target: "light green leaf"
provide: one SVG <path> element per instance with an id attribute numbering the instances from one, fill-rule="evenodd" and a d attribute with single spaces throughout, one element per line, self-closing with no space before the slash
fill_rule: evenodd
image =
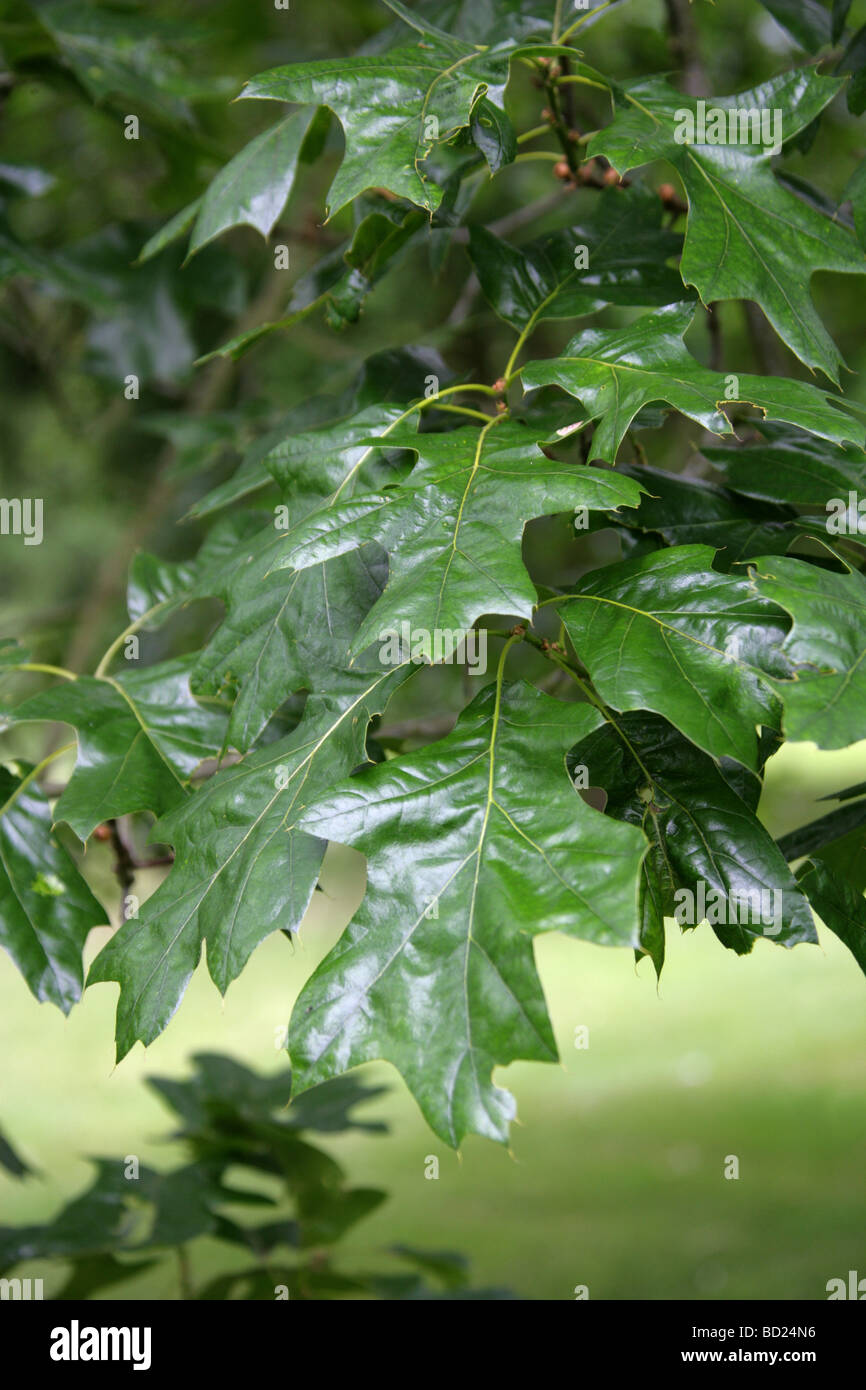
<path id="1" fill-rule="evenodd" d="M 544 361 L 533 361 L 523 368 L 522 379 L 526 389 L 555 384 L 579 399 L 591 418 L 600 420 L 593 437 L 591 457 L 613 463 L 620 444 L 639 409 L 652 402 L 664 401 L 715 434 L 734 433 L 721 408 L 738 401 L 759 407 L 767 419 L 786 421 L 832 442 L 863 441 L 863 428 L 828 394 L 812 385 L 782 378 L 766 378 L 738 373 L 727 376 L 700 366 L 688 352 L 682 339 L 694 316 L 694 305 L 674 304 L 637 319 L 630 327 L 618 330 L 586 330 L 571 341 L 562 356 Z"/>

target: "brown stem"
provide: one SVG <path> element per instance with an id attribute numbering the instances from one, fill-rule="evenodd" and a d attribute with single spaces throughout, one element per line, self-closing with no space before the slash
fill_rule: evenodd
<path id="1" fill-rule="evenodd" d="M 108 821 L 111 843 L 115 853 L 115 861 L 113 869 L 121 889 L 121 920 L 124 919 L 125 900 L 135 880 L 135 864 L 129 849 L 120 832 L 117 819 L 112 818 Z"/>
<path id="2" fill-rule="evenodd" d="M 758 306 L 752 301 L 746 300 L 742 302 L 750 338 L 760 373 L 769 376 L 781 376 L 785 374 L 783 360 L 775 334 Z"/>
<path id="3" fill-rule="evenodd" d="M 669 47 L 681 71 L 683 91 L 696 97 L 706 90 L 706 80 L 700 55 L 698 34 L 692 11 L 690 0 L 665 0 L 669 32 Z"/>
<path id="4" fill-rule="evenodd" d="M 714 302 L 707 306 L 707 318 L 709 337 L 709 368 L 715 372 L 721 371 L 723 358 L 721 327 L 718 311 L 718 304 Z"/>

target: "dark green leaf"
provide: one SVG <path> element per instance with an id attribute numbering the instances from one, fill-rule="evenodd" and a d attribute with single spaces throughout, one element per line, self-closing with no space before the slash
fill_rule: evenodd
<path id="1" fill-rule="evenodd" d="M 771 557 L 757 560 L 750 570 L 755 594 L 773 601 L 790 614 L 794 623 L 782 650 L 792 670 L 791 678 L 773 682 L 784 703 L 783 728 L 788 739 L 810 740 L 822 748 L 843 748 L 864 736 L 863 710 L 866 699 L 866 664 L 864 658 L 866 623 L 866 578 L 856 570 L 839 574 L 793 558 Z"/>
<path id="2" fill-rule="evenodd" d="M 645 915 L 642 934 L 653 945 L 661 938 L 664 916 L 673 916 L 686 929 L 706 918 L 723 944 L 741 954 L 749 952 L 757 938 L 765 937 L 785 946 L 817 939 L 809 907 L 775 842 L 707 755 L 702 754 L 662 718 L 642 713 L 626 713 L 592 734 L 573 751 L 568 763 L 585 765 L 590 785 L 603 788 L 607 794 L 606 815 L 642 828 L 652 847 L 645 864 L 642 898 Z"/>
<path id="3" fill-rule="evenodd" d="M 483 292 L 497 313 L 519 331 L 546 319 L 577 317 L 592 312 L 603 303 L 653 305 L 666 304 L 683 296 L 679 275 L 664 264 L 679 251 L 682 239 L 661 227 L 663 207 L 658 197 L 640 187 L 602 192 L 593 216 L 583 224 L 550 234 L 517 248 L 495 236 L 481 225 L 470 228 L 469 252 Z"/>
<path id="4" fill-rule="evenodd" d="M 766 441 L 734 446 L 715 446 L 702 449 L 706 457 L 723 472 L 728 486 L 736 492 L 771 502 L 823 506 L 832 498 L 846 498 L 849 490 L 863 491 L 866 487 L 866 452 L 852 446 L 841 448 L 784 426 L 761 424 L 759 428 Z"/>
<path id="5" fill-rule="evenodd" d="M 760 0 L 764 6 L 787 32 L 792 35 L 803 48 L 813 53 L 831 40 L 831 14 L 819 0 Z M 833 27 L 833 42 L 838 36 L 835 31 L 837 20 L 836 7 L 839 0 L 834 0 Z M 839 27 L 845 25 L 843 13 Z M 850 5 L 850 0 L 845 0 L 846 5 Z"/>
<path id="6" fill-rule="evenodd" d="M 0 944 L 11 955 L 37 1000 L 54 1002 L 66 1014 L 80 996 L 83 978 L 82 951 L 90 929 L 105 923 L 106 914 L 53 833 L 51 807 L 29 776 L 0 766 Z"/>
<path id="7" fill-rule="evenodd" d="M 565 773 L 565 751 L 601 721 L 592 707 L 563 704 L 521 683 L 501 693 L 499 685 L 487 687 L 464 712 L 452 734 L 414 754 L 373 767 L 306 810 L 300 823 L 306 830 L 354 845 L 368 855 L 368 896 L 350 927 L 306 985 L 292 1013 L 290 1049 L 298 1091 L 351 1066 L 383 1056 L 400 1069 L 435 1133 L 456 1147 L 469 1129 L 505 1141 L 514 1110 L 513 1098 L 491 1082 L 491 1068 L 521 1058 L 554 1060 L 556 1049 L 532 955 L 532 937 L 552 928 L 605 944 L 638 944 L 637 881 L 644 845 L 632 827 L 612 827 L 580 799 Z"/>
<path id="8" fill-rule="evenodd" d="M 713 550 L 697 545 L 677 547 L 605 567 L 577 586 L 576 595 L 559 607 L 560 616 L 601 697 L 618 710 L 652 710 L 673 722 L 692 742 L 716 757 L 729 756 L 752 768 L 757 767 L 757 725 L 778 725 L 778 703 L 765 674 L 770 652 L 783 641 L 787 624 L 772 596 L 758 595 L 748 578 L 723 575 L 712 569 Z"/>
<path id="9" fill-rule="evenodd" d="M 241 763 L 218 773 L 157 826 L 153 834 L 176 849 L 172 871 L 135 918 L 128 919 L 92 963 L 87 984 L 116 981 L 121 985 L 117 1023 L 117 1053 L 121 1059 L 138 1039 L 148 1044 L 164 1029 L 178 1005 L 208 939 L 208 967 L 215 984 L 224 992 L 260 941 L 275 930 L 296 931 L 313 893 L 326 844 L 314 835 L 293 829 L 304 804 L 364 760 L 367 725 L 407 674 L 405 669 L 368 676 L 344 674 L 340 689 L 311 698 L 304 719 L 291 735 L 250 755 Z"/>
<path id="10" fill-rule="evenodd" d="M 866 973 L 866 901 L 862 889 L 848 883 L 820 858 L 807 860 L 798 873 L 798 881 L 820 919 L 848 947 L 861 969 Z M 861 852 L 866 848 L 861 837 Z"/>
<path id="11" fill-rule="evenodd" d="M 83 841 L 100 822 L 133 811 L 152 810 L 161 815 L 185 797 L 189 778 L 202 761 L 219 753 L 225 736 L 226 716 L 223 711 L 198 704 L 189 690 L 190 658 L 178 658 L 143 670 L 96 678 L 84 676 L 36 695 L 15 709 L 16 720 L 57 720 L 74 726 L 78 734 L 78 755 L 75 771 L 54 809 L 56 820 L 65 820 Z"/>
<path id="12" fill-rule="evenodd" d="M 480 430 L 467 428 L 444 433 L 413 434 L 400 427 L 386 437 L 391 445 L 416 451 L 419 462 L 402 485 L 385 493 L 363 495 L 312 514 L 287 538 L 282 566 L 312 565 L 376 537 L 391 554 L 388 588 L 361 625 L 351 649 L 358 653 L 388 630 L 399 632 L 404 621 L 427 630 L 446 630 L 444 656 L 451 654 L 459 638 L 484 613 L 501 613 L 528 618 L 537 595 L 521 559 L 521 541 L 525 524 L 531 517 L 585 507 L 593 511 L 636 504 L 640 495 L 638 484 L 611 472 L 549 461 L 535 442 L 544 433 L 514 421 L 494 419 Z"/>
<path id="13" fill-rule="evenodd" d="M 817 269 L 857 272 L 866 270 L 863 254 L 846 231 L 779 187 L 773 177 L 769 149 L 773 136 L 762 146 L 746 115 L 737 118 L 737 139 L 729 142 L 729 130 L 716 145 L 703 138 L 696 125 L 689 141 L 678 142 L 677 133 L 689 134 L 682 112 L 697 115 L 697 102 L 657 77 L 612 87 L 616 113 L 613 123 L 593 138 L 587 153 L 605 155 L 620 173 L 661 158 L 672 164 L 683 180 L 690 207 L 681 271 L 685 283 L 696 287 L 704 303 L 737 298 L 755 300 L 787 345 L 809 366 L 818 367 L 836 381 L 841 358 L 814 309 L 809 290 L 810 275 Z M 730 112 L 750 113 L 779 113 L 784 141 L 808 125 L 840 90 L 840 79 L 819 76 L 810 66 L 781 75 L 746 93 L 706 101 L 707 120 L 715 109 L 725 113 L 719 124 L 731 122 Z M 704 136 L 716 133 L 709 125 Z"/>

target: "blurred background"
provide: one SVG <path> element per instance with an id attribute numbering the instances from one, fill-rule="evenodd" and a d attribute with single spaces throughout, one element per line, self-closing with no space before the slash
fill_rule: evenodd
<path id="1" fill-rule="evenodd" d="M 368 296 L 360 321 L 337 331 L 314 318 L 268 338 L 237 363 L 193 364 L 244 325 L 279 316 L 291 291 L 274 279 L 272 250 L 247 228 L 223 236 L 184 267 L 182 242 L 139 269 L 131 263 L 148 236 L 197 195 L 227 159 L 275 118 L 269 102 L 231 103 L 245 79 L 277 63 L 345 54 L 376 39 L 393 16 L 368 0 L 297 1 L 288 12 L 231 0 L 106 6 L 145 25 L 140 68 L 100 82 L 42 41 L 29 4 L 0 3 L 0 162 L 34 170 L 23 189 L 3 182 L 0 215 L 0 495 L 46 497 L 46 541 L 40 548 L 2 546 L 0 635 L 28 642 L 36 660 L 88 670 L 124 623 L 125 570 L 138 546 L 175 559 L 195 554 L 207 525 L 178 519 L 236 467 L 254 435 L 310 396 L 341 393 L 370 352 L 420 345 L 439 352 L 453 371 L 493 381 L 513 338 L 471 291 L 468 260 L 457 245 L 443 259 L 426 243 L 409 246 L 398 269 Z M 672 926 L 662 984 L 628 955 L 548 935 L 535 947 L 563 1066 L 515 1065 L 500 1075 L 520 1105 L 511 1151 L 471 1138 L 457 1158 L 431 1137 L 398 1076 L 387 1067 L 366 1069 L 389 1089 L 368 1111 L 392 1126 L 388 1140 L 356 1134 L 325 1141 L 356 1182 L 385 1187 L 391 1199 L 350 1236 L 346 1247 L 367 1265 L 395 1240 L 463 1251 L 478 1282 L 510 1285 L 521 1297 L 567 1299 L 586 1284 L 592 1298 L 824 1298 L 827 1280 L 864 1266 L 864 1055 L 866 987 L 853 959 L 834 936 L 787 952 L 761 940 L 745 960 L 721 950 L 707 925 L 682 936 Z M 166 1116 L 141 1078 L 186 1073 L 192 1052 L 223 1051 L 264 1072 L 286 1067 L 278 1042 L 301 984 L 339 934 L 364 890 L 363 859 L 336 846 L 298 943 L 269 938 L 222 1001 L 200 968 L 176 1017 L 156 1043 L 113 1068 L 114 985 L 92 989 L 68 1019 L 33 1000 L 10 961 L 0 956 L 0 1127 L 42 1175 L 20 1183 L 0 1171 L 0 1222 L 42 1221 L 88 1180 L 87 1154 L 132 1154 L 164 1167 Z M 708 92 L 728 95 L 808 57 L 758 0 L 692 5 Z M 818 797 L 866 778 L 866 743 L 840 753 L 788 746 L 771 761 L 760 814 L 777 835 L 826 812 Z M 620 4 L 585 28 L 586 60 L 622 78 L 675 68 L 665 4 Z M 305 173 L 271 239 L 291 246 L 293 282 L 351 233 L 351 212 L 323 226 L 323 199 L 342 139 L 332 122 L 329 159 Z M 837 203 L 866 143 L 843 98 L 788 166 Z M 846 389 L 864 402 L 861 284 L 821 273 L 812 282 L 817 305 L 853 373 Z M 719 309 L 725 369 L 807 375 L 783 345 L 752 323 L 740 304 Z M 485 222 L 557 192 L 549 163 L 527 161 L 480 187 L 471 215 Z M 198 645 L 219 615 L 202 604 L 141 644 L 145 662 Z M 534 527 L 534 553 L 574 554 L 575 572 L 605 557 L 605 534 L 575 539 L 566 520 Z M 697 428 L 674 420 L 642 437 L 653 465 L 678 469 L 694 461 Z M 577 221 L 593 208 L 591 191 L 563 195 L 514 240 Z M 98 896 L 114 908 L 119 896 L 108 845 L 91 845 L 84 868 Z M 123 1297 L 179 1297 L 175 1268 L 166 1264 L 123 1287 Z M 0 757 L 35 756 L 53 732 L 34 725 L 0 734 Z M 539 124 L 542 95 L 519 73 L 510 91 L 518 131 Z M 534 339 L 533 356 L 558 351 L 573 325 L 545 324 Z M 579 128 L 589 131 L 608 118 L 597 93 L 578 99 Z M 128 370 L 141 376 L 141 400 L 125 401 L 117 382 Z M 141 139 L 124 140 L 123 114 L 141 112 Z M 219 1256 L 203 1241 L 192 1254 L 200 1272 Z M 706 362 L 710 345 L 700 324 L 689 345 Z M 472 6 L 454 2 L 454 30 L 471 23 Z M 160 880 L 145 870 L 136 889 L 143 897 Z M 739 1158 L 739 1180 L 723 1177 L 728 1155 Z M 439 1179 L 424 1178 L 428 1155 L 439 1157 Z M 589 1028 L 589 1048 L 574 1047 L 577 1027 Z M 673 178 L 661 165 L 649 177 L 653 187 Z M 866 6 L 855 0 L 850 23 L 857 29 Z M 41 688 L 32 675 L 16 694 Z M 93 932 L 90 956 L 106 938 Z"/>

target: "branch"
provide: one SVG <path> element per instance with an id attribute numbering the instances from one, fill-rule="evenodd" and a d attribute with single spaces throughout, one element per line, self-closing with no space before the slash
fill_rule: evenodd
<path id="1" fill-rule="evenodd" d="M 690 0 L 664 0 L 670 33 L 669 46 L 678 65 L 681 69 L 683 90 L 690 95 L 698 96 L 708 88 L 700 55 L 698 34 L 691 7 Z"/>

